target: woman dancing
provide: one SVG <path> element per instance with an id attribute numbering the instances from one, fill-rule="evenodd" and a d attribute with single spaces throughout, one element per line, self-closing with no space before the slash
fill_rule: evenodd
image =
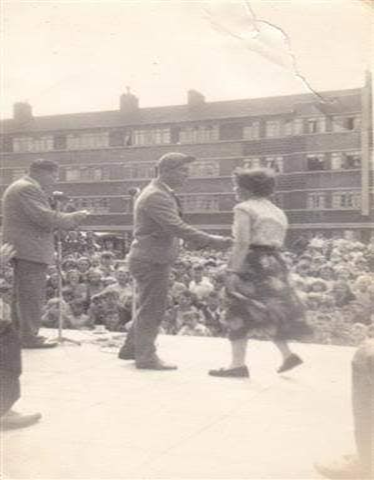
<path id="1" fill-rule="evenodd" d="M 271 202 L 270 197 L 274 193 L 275 181 L 273 171 L 265 169 L 238 169 L 234 175 L 234 190 L 239 203 L 235 206 L 233 229 L 234 243 L 227 270 L 226 287 L 227 305 L 226 318 L 232 350 L 232 359 L 229 367 L 210 371 L 209 375 L 223 377 L 249 377 L 249 371 L 245 363 L 247 340 L 253 330 L 265 330 L 281 353 L 283 362 L 277 372 L 282 373 L 299 365 L 303 362 L 300 357 L 291 351 L 288 343 L 288 339 L 295 339 L 312 332 L 304 320 L 302 304 L 288 282 L 287 266 L 282 257 L 280 250 L 283 245 L 288 226 L 287 218 L 283 211 Z"/>

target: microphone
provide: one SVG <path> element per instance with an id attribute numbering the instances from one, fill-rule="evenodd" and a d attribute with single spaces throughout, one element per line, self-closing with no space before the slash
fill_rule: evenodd
<path id="1" fill-rule="evenodd" d="M 128 195 L 129 195 L 134 198 L 138 196 L 140 194 L 141 190 L 141 189 L 136 187 L 132 187 L 127 190 Z"/>
<path id="2" fill-rule="evenodd" d="M 70 199 L 67 195 L 60 191 L 54 191 L 52 194 L 52 198 L 56 201 L 68 201 Z"/>

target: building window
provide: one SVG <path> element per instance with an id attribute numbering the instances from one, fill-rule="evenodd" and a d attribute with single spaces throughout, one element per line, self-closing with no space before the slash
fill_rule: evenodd
<path id="1" fill-rule="evenodd" d="M 360 168 L 361 164 L 361 152 L 334 152 L 331 156 L 331 168 L 335 170 L 338 169 L 356 169 Z"/>
<path id="2" fill-rule="evenodd" d="M 265 136 L 268 138 L 275 137 L 279 137 L 280 135 L 280 122 L 276 120 L 274 121 L 266 121 L 265 126 Z"/>
<path id="3" fill-rule="evenodd" d="M 92 213 L 96 214 L 109 213 L 110 211 L 110 199 L 103 197 L 75 197 L 73 200 L 74 206 L 77 210 L 84 209 L 88 209 Z"/>
<path id="4" fill-rule="evenodd" d="M 80 170 L 80 168 L 72 168 L 69 167 L 65 168 L 65 178 L 67 182 L 71 182 L 78 181 L 81 179 Z"/>
<path id="5" fill-rule="evenodd" d="M 126 213 L 128 214 L 133 212 L 134 203 L 134 199 L 132 198 L 123 198 L 122 200 L 121 213 Z"/>
<path id="6" fill-rule="evenodd" d="M 190 165 L 189 170 L 191 178 L 192 177 L 203 177 L 218 176 L 219 174 L 219 164 L 215 161 L 206 161 L 204 162 L 194 162 Z"/>
<path id="7" fill-rule="evenodd" d="M 27 169 L 18 168 L 11 170 L 11 180 L 12 182 L 18 179 L 27 174 Z"/>
<path id="8" fill-rule="evenodd" d="M 349 169 L 357 169 L 361 167 L 361 152 L 357 151 L 355 152 L 346 152 L 345 155 L 345 164 L 344 168 Z"/>
<path id="9" fill-rule="evenodd" d="M 356 192 L 334 192 L 332 196 L 332 208 L 339 209 L 361 209 L 361 197 L 360 193 Z"/>
<path id="10" fill-rule="evenodd" d="M 50 151 L 54 149 L 54 140 L 52 135 L 48 136 L 34 137 L 13 137 L 13 152 L 33 152 Z"/>
<path id="11" fill-rule="evenodd" d="M 65 167 L 65 179 L 67 182 L 90 181 L 94 181 L 110 180 L 110 172 L 107 167 L 93 166 L 83 166 L 81 167 Z"/>
<path id="12" fill-rule="evenodd" d="M 219 211 L 219 201 L 217 195 L 202 194 L 204 195 L 185 195 L 181 196 L 181 200 L 183 209 L 183 211 L 192 213 L 193 212 L 215 212 Z"/>
<path id="13" fill-rule="evenodd" d="M 341 152 L 335 152 L 331 154 L 331 168 L 334 170 L 338 170 L 343 168 L 344 162 L 343 153 Z"/>
<path id="14" fill-rule="evenodd" d="M 71 134 L 67 135 L 67 149 L 84 149 L 105 148 L 109 146 L 109 136 L 108 132 L 101 132 L 99 133 Z"/>
<path id="15" fill-rule="evenodd" d="M 204 142 L 219 141 L 219 129 L 218 125 L 201 125 L 199 126 L 194 126 L 182 128 L 179 133 L 179 141 L 182 143 L 195 143 Z"/>
<path id="16" fill-rule="evenodd" d="M 301 118 L 295 118 L 293 122 L 293 131 L 294 135 L 300 135 L 304 134 L 304 120 Z"/>
<path id="17" fill-rule="evenodd" d="M 54 138 L 54 149 L 57 150 L 62 150 L 66 149 L 67 145 L 67 139 L 66 135 L 55 135 Z"/>
<path id="18" fill-rule="evenodd" d="M 155 177 L 155 164 L 147 162 L 140 162 L 138 163 L 126 163 L 123 167 L 123 178 L 128 179 L 147 179 Z"/>
<path id="19" fill-rule="evenodd" d="M 260 136 L 260 122 L 255 121 L 250 124 L 243 127 L 243 138 L 246 140 L 256 140 L 261 137 Z"/>
<path id="20" fill-rule="evenodd" d="M 283 134 L 284 136 L 288 136 L 293 135 L 294 129 L 294 124 L 293 120 L 285 120 L 283 124 Z"/>
<path id="21" fill-rule="evenodd" d="M 13 140 L 12 138 L 8 136 L 5 136 L 0 139 L 0 148 L 1 152 L 12 152 L 13 150 Z"/>
<path id="22" fill-rule="evenodd" d="M 257 157 L 253 158 L 245 159 L 243 161 L 242 167 L 246 169 L 263 168 L 268 168 L 274 170 L 274 172 L 279 173 L 283 172 L 283 156 L 268 156 L 270 157 L 261 158 Z"/>
<path id="23" fill-rule="evenodd" d="M 325 154 L 309 154 L 311 155 L 307 155 L 307 170 L 312 171 L 325 170 L 326 165 L 325 162 Z"/>
<path id="24" fill-rule="evenodd" d="M 307 133 L 312 134 L 321 133 L 325 133 L 326 131 L 326 118 L 324 117 L 317 117 L 313 118 L 307 119 L 306 123 L 307 129 Z"/>
<path id="25" fill-rule="evenodd" d="M 313 193 L 308 193 L 307 200 L 307 208 L 310 209 L 324 209 L 326 206 L 326 195 L 325 193 L 317 192 L 311 192 Z"/>
<path id="26" fill-rule="evenodd" d="M 274 170 L 274 172 L 278 173 L 282 173 L 283 171 L 283 157 L 281 156 L 271 156 L 269 157 L 265 157 L 264 161 L 262 162 L 262 166 Z"/>
<path id="27" fill-rule="evenodd" d="M 170 132 L 170 128 L 165 128 L 161 129 L 147 129 L 135 130 L 133 134 L 133 145 L 146 145 L 165 144 L 169 144 L 171 141 Z M 129 146 L 128 140 L 128 136 L 125 140 L 125 144 Z"/>
<path id="28" fill-rule="evenodd" d="M 335 132 L 339 132 L 359 130 L 360 128 L 360 120 L 361 122 L 360 116 L 335 116 L 337 117 L 333 117 L 332 121 L 333 131 Z"/>
<path id="29" fill-rule="evenodd" d="M 243 162 L 242 167 L 246 169 L 260 168 L 262 166 L 261 159 L 259 158 L 250 158 L 248 159 L 244 159 Z"/>

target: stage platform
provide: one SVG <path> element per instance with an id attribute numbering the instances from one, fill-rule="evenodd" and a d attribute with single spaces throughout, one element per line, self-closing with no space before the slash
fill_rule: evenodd
<path id="1" fill-rule="evenodd" d="M 179 365 L 178 371 L 160 372 L 136 370 L 133 363 L 117 359 L 116 350 L 105 340 L 90 333 L 66 332 L 67 336 L 84 340 L 81 346 L 62 345 L 52 350 L 24 350 L 23 397 L 16 406 L 18 410 L 43 413 L 42 422 L 26 429 L 2 432 L 3 478 L 36 480 L 41 479 L 260 479 L 308 480 L 321 478 L 313 469 L 313 462 L 353 451 L 353 440 L 350 398 L 350 364 L 354 348 L 301 344 L 294 344 L 294 350 L 304 358 L 305 364 L 286 374 L 277 375 L 275 371 L 280 363 L 279 355 L 270 342 L 252 341 L 248 354 L 248 364 L 251 369 L 251 379 L 225 379 L 208 377 L 207 370 L 224 365 L 229 356 L 229 344 L 225 339 L 213 338 L 159 336 L 159 350 L 162 357 Z"/>

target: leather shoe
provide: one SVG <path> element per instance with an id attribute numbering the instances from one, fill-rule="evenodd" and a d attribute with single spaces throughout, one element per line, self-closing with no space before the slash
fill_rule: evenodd
<path id="1" fill-rule="evenodd" d="M 12 429 L 22 428 L 27 427 L 32 425 L 40 420 L 42 416 L 40 413 L 30 414 L 21 414 L 10 409 L 0 420 L 1 429 L 5 430 Z"/>
<path id="2" fill-rule="evenodd" d="M 162 371 L 171 370 L 175 370 L 178 368 L 176 365 L 168 364 L 163 361 L 160 359 L 150 359 L 152 360 L 148 360 L 138 361 L 136 363 L 136 368 L 140 369 L 157 370 Z"/>
<path id="3" fill-rule="evenodd" d="M 356 455 L 345 455 L 335 461 L 327 463 L 315 463 L 314 466 L 316 471 L 326 478 L 330 479 L 353 480 L 361 480 L 368 479 L 372 478 L 369 473 L 364 471 Z"/>
<path id="4" fill-rule="evenodd" d="M 209 375 L 217 377 L 226 377 L 245 378 L 249 378 L 249 372 L 248 368 L 246 365 L 234 368 L 223 368 L 215 370 L 211 370 L 209 371 Z"/>
<path id="5" fill-rule="evenodd" d="M 124 360 L 134 360 L 135 358 L 135 354 L 134 350 L 126 346 L 123 346 L 120 350 L 118 354 L 118 358 Z"/>
<path id="6" fill-rule="evenodd" d="M 303 361 L 300 357 L 295 354 L 290 354 L 286 359 L 277 371 L 278 373 L 282 373 L 292 369 L 299 365 L 303 363 Z"/>
<path id="7" fill-rule="evenodd" d="M 35 338 L 28 340 L 24 340 L 22 343 L 22 348 L 29 349 L 38 349 L 53 348 L 57 346 L 58 344 L 57 342 L 49 341 L 47 340 L 49 339 L 39 337 L 35 337 Z"/>

